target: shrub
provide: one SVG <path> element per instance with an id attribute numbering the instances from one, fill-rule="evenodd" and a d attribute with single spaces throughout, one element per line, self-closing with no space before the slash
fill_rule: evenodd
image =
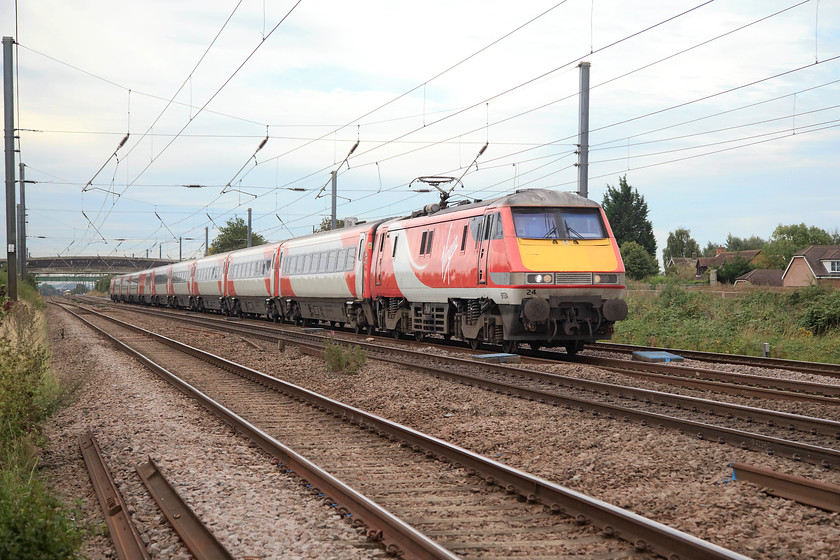
<path id="1" fill-rule="evenodd" d="M 43 441 L 40 424 L 58 404 L 65 394 L 58 390 L 48 368 L 48 352 L 43 342 L 42 323 L 33 303 L 21 301 L 10 307 L 0 326 L 0 558 L 55 559 L 74 559 L 80 557 L 77 552 L 84 537 L 84 531 L 75 521 L 76 511 L 61 504 L 53 495 L 43 479 L 38 474 L 37 445 Z"/>
<path id="2" fill-rule="evenodd" d="M 57 560 L 78 558 L 77 551 L 85 536 L 84 532 L 75 524 L 74 519 L 79 514 L 74 510 L 66 507 L 53 497 L 41 480 L 34 475 L 32 470 L 23 469 L 13 464 L 6 464 L 0 471 L 0 558 L 7 558 Z"/>
<path id="3" fill-rule="evenodd" d="M 336 342 L 332 335 L 325 341 L 324 348 L 324 359 L 329 370 L 337 372 L 356 373 L 363 367 L 366 361 L 366 353 L 362 348 L 357 345 L 346 346 Z"/>
<path id="4" fill-rule="evenodd" d="M 840 290 L 828 294 L 824 294 L 808 306 L 805 310 L 799 324 L 803 328 L 817 335 L 824 334 L 830 330 L 835 328 L 840 327 Z"/>
<path id="5" fill-rule="evenodd" d="M 4 319 L 2 336 L 0 336 L 0 423 L 12 438 L 20 437 L 33 431 L 46 414 L 44 389 L 46 374 L 48 370 L 48 351 L 40 342 L 35 311 L 26 303 L 18 302 L 10 311 Z"/>

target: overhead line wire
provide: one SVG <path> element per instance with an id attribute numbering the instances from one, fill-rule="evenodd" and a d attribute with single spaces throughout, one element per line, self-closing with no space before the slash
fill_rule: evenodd
<path id="1" fill-rule="evenodd" d="M 266 34 L 252 51 L 214 93 L 184 125 L 180 130 L 149 163 L 141 171 L 123 190 L 121 194 L 130 188 L 149 168 L 175 141 L 180 135 L 206 107 L 227 85 L 253 56 L 257 51 L 291 14 L 303 0 L 298 0 L 271 30 Z M 107 213 L 103 220 L 107 219 Z M 213 202 L 218 201 L 217 197 Z"/>
<path id="2" fill-rule="evenodd" d="M 276 189 L 284 188 L 286 187 L 294 184 L 321 172 L 323 172 L 323 170 L 319 170 L 309 175 L 307 175 L 294 181 L 286 183 L 283 187 L 276 187 Z M 757 21 L 761 21 L 767 18 L 782 12 L 793 8 L 794 7 L 801 5 L 803 3 L 799 3 L 780 11 L 770 16 L 767 16 L 761 20 Z M 637 35 L 640 33 L 644 32 L 645 30 L 636 33 L 621 40 L 611 44 L 612 45 L 617 44 L 625 40 L 630 37 Z M 530 81 L 525 83 L 518 86 L 516 87 L 521 87 L 527 84 L 527 83 L 531 83 L 533 80 Z M 702 5 L 696 7 L 688 11 L 692 11 L 706 4 L 700 4 Z M 621 124 L 626 121 L 621 121 L 623 122 L 612 124 L 614 125 L 607 125 L 610 126 L 616 126 L 617 124 Z M 397 139 L 393 139 L 389 141 L 389 143 L 393 143 L 397 141 Z M 276 159 L 286 154 L 281 154 L 281 155 L 270 159 Z M 543 74 L 543 75 L 539 77 L 534 79 L 535 80 L 545 76 L 548 74 Z M 672 107 L 673 108 L 680 107 L 678 106 L 683 106 L 686 104 L 680 104 L 680 105 Z M 677 53 L 674 55 L 672 55 L 672 57 L 678 55 L 676 54 L 680 54 L 686 51 L 681 51 L 681 53 Z M 614 80 L 627 75 L 628 74 L 623 75 L 613 79 Z M 727 33 L 728 34 L 733 33 L 737 30 L 734 30 Z M 746 85 L 753 85 L 758 82 L 754 82 Z M 303 195 L 299 200 L 306 197 L 308 195 Z M 701 44 L 705 44 L 714 39 L 709 40 Z M 700 100 L 704 99 L 706 99 L 711 96 L 706 96 L 708 97 L 701 98 Z M 701 45 L 695 45 L 695 46 L 691 48 L 696 48 Z M 669 20 L 665 20 L 665 21 L 669 21 L 675 18 L 669 18 Z M 601 50 L 608 47 L 604 47 L 600 49 L 599 48 L 599 52 Z M 719 95 L 727 92 L 722 92 L 718 94 L 716 95 Z M 439 120 L 434 122 L 440 122 L 440 120 L 445 120 L 443 119 L 439 119 Z M 602 127 L 598 130 L 600 130 L 608 127 Z M 661 23 L 655 25 L 660 25 L 665 22 L 659 22 Z M 657 26 L 652 26 L 652 27 L 645 29 L 650 29 Z M 462 109 L 461 112 L 468 109 L 469 108 L 465 109 Z M 398 138 L 402 138 L 407 135 L 402 135 L 404 136 L 402 136 Z M 457 137 L 453 137 L 448 140 L 451 140 Z M 636 118 L 641 118 L 646 115 L 642 115 L 644 116 L 642 116 Z M 770 77 L 766 79 L 772 79 L 773 77 Z M 350 125 L 351 124 L 356 121 L 351 121 Z M 439 143 L 435 143 L 431 145 L 436 145 Z M 730 90 L 726 90 L 728 93 L 728 91 L 732 91 L 732 89 Z M 364 116 L 366 116 L 371 113 L 368 113 Z M 776 77 L 780 76 L 779 75 L 773 76 Z M 637 71 L 641 69 L 642 68 L 635 70 Z M 502 93 L 502 94 L 498 94 L 500 95 L 504 94 L 505 92 Z M 699 100 L 695 100 L 694 102 L 699 101 Z M 791 71 L 791 72 L 796 70 L 798 69 L 796 69 Z M 756 23 L 758 22 L 752 22 L 754 23 L 752 24 Z M 382 146 L 376 146 L 378 147 L 376 148 L 380 147 Z M 785 73 L 781 74 L 780 75 L 785 75 L 783 74 Z M 743 87 L 747 87 L 745 86 L 740 86 Z M 677 17 L 679 16 L 675 16 L 673 17 Z M 602 85 L 604 84 L 600 84 L 598 85 Z M 511 91 L 513 90 L 509 90 L 507 91 Z M 450 117 L 446 117 L 444 118 L 448 118 Z M 433 124 L 435 123 L 431 123 L 429 124 Z M 496 124 L 498 123 L 494 123 L 492 124 Z M 288 152 L 286 153 L 290 153 L 292 152 Z M 408 152 L 406 153 L 410 153 L 412 152 Z M 364 165 L 368 165 L 370 164 L 366 164 Z M 207 207 L 205 204 L 205 208 Z M 650 65 L 646 66 L 649 67 Z M 683 12 L 686 13 L 688 12 Z M 512 88 L 515 89 L 517 88 Z M 669 109 L 664 109 L 667 110 Z M 362 118 L 364 117 L 359 117 Z M 410 134 L 412 133 L 407 133 Z M 367 150 L 370 151 L 372 150 Z M 397 156 L 392 156 L 395 157 Z"/>

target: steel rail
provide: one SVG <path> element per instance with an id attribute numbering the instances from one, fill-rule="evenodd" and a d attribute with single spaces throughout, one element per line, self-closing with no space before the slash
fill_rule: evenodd
<path id="1" fill-rule="evenodd" d="M 728 394 L 752 396 L 769 399 L 786 400 L 840 406 L 840 385 L 831 385 L 811 382 L 795 381 L 769 377 L 655 363 L 586 356 L 568 358 L 566 354 L 544 351 L 534 351 L 522 356 L 524 360 L 547 360 L 555 364 L 559 355 L 564 362 L 582 363 L 665 384 L 678 385 Z M 279 332 L 275 327 L 225 324 L 223 328 L 219 321 L 203 316 L 194 316 L 187 318 L 188 314 L 149 310 L 130 307 L 129 311 L 157 316 L 167 315 L 196 323 L 231 332 L 244 333 L 266 340 L 277 340 L 265 332 Z"/>
<path id="2" fill-rule="evenodd" d="M 702 361 L 725 363 L 733 363 L 758 367 L 785 369 L 802 372 L 833 377 L 840 377 L 840 364 L 836 364 L 824 362 L 813 362 L 793 360 L 789 359 L 752 356 L 740 354 L 726 354 L 703 351 L 651 347 L 602 342 L 595 343 L 585 345 L 592 350 L 614 351 L 628 353 L 635 351 L 667 351 L 691 359 Z"/>
<path id="3" fill-rule="evenodd" d="M 150 456 L 147 462 L 136 466 L 136 471 L 159 508 L 196 560 L 233 560 L 233 556 L 227 550 L 200 520 L 163 475 Z"/>
<path id="4" fill-rule="evenodd" d="M 625 422 L 636 422 L 643 426 L 653 425 L 662 428 L 674 429 L 682 434 L 692 434 L 699 439 L 734 445 L 743 449 L 763 451 L 770 455 L 779 455 L 821 466 L 825 468 L 840 467 L 840 450 L 801 443 L 756 433 L 743 431 L 610 404 L 512 385 L 504 384 L 471 375 L 418 364 L 411 364 L 412 368 L 426 370 L 435 375 L 448 378 L 458 382 L 496 392 L 569 409 L 575 408 L 580 412 L 589 411 L 592 415 Z M 397 364 L 405 364 L 404 359 L 377 357 L 377 359 Z M 308 352 L 319 355 L 321 351 L 313 346 Z M 834 422 L 826 420 L 826 424 Z"/>
<path id="5" fill-rule="evenodd" d="M 730 372 L 724 372 L 700 368 L 650 362 L 643 362 L 600 357 L 576 356 L 574 362 L 601 367 L 622 373 L 634 375 L 648 375 L 652 372 L 663 374 L 651 378 L 661 381 L 674 383 L 662 377 L 667 376 L 679 382 L 686 380 L 695 383 L 706 383 L 714 390 L 752 394 L 763 397 L 797 400 L 811 400 L 826 404 L 840 405 L 840 385 L 825 384 Z M 735 383 L 728 390 L 723 384 L 703 382 L 699 378 Z"/>
<path id="6" fill-rule="evenodd" d="M 594 524 L 607 534 L 616 536 L 631 543 L 639 550 L 650 550 L 669 559 L 730 559 L 747 560 L 746 557 L 631 512 L 497 462 L 449 443 L 281 380 L 107 316 L 100 315 L 105 319 L 144 334 L 194 356 L 200 356 L 229 370 L 249 377 L 286 394 L 311 403 L 327 413 L 339 416 L 368 430 L 397 437 L 415 449 L 425 451 L 427 455 L 445 459 L 480 474 L 489 483 L 496 484 L 529 500 L 540 502 L 552 509 Z M 214 401 L 128 346 L 80 317 L 78 318 L 113 341 L 120 347 L 166 378 L 171 378 L 180 389 L 200 398 L 202 403 L 251 437 L 269 452 L 284 458 L 295 471 L 306 465 L 310 476 L 320 473 L 318 484 L 326 484 L 320 490 L 334 497 L 343 484 L 243 419 Z M 362 496 L 345 487 L 345 491 L 361 498 L 357 507 L 367 504 L 371 511 L 362 510 L 361 516 L 368 524 L 372 521 L 383 522 L 383 538 L 391 538 L 393 542 L 403 544 L 399 539 L 394 539 L 396 529 L 375 517 L 365 517 L 379 511 L 392 516 Z M 403 554 L 414 557 L 415 550 L 400 549 Z M 448 554 L 447 558 L 458 558 L 441 547 L 440 552 Z M 427 539 L 406 525 L 420 537 Z"/>
<path id="7" fill-rule="evenodd" d="M 787 440 L 673 417 L 589 400 L 563 396 L 556 393 L 533 390 L 520 386 L 500 383 L 463 373 L 417 364 L 410 364 L 414 368 L 463 383 L 468 383 L 499 393 L 505 393 L 528 399 L 574 407 L 611 418 L 620 418 L 646 425 L 650 424 L 675 429 L 681 433 L 693 433 L 700 439 L 716 440 L 743 448 L 763 451 L 769 454 L 779 454 L 825 467 L 840 466 L 840 452 L 833 449 L 794 442 Z M 840 422 L 687 396 L 569 377 L 501 364 L 482 363 L 480 367 L 515 376 L 528 376 L 544 382 L 586 390 L 612 396 L 705 412 L 714 415 L 738 418 L 748 422 L 762 422 L 770 426 L 781 426 L 840 439 Z M 300 345 L 307 345 L 300 340 L 315 338 L 319 343 L 308 343 L 313 354 L 320 356 L 323 335 L 304 333 L 282 333 L 275 331 L 271 334 L 261 327 L 257 333 L 254 327 L 209 321 L 201 316 L 189 318 L 201 324 L 214 323 L 214 328 L 238 334 L 248 333 L 252 336 L 274 341 L 280 339 Z M 472 367 L 478 365 L 475 361 L 452 357 L 433 356 L 403 349 L 401 358 L 374 357 L 380 360 L 403 365 L 405 355 L 416 355 L 425 360 L 434 359 Z M 376 344 L 356 343 L 370 352 L 382 351 Z"/>
<path id="8" fill-rule="evenodd" d="M 732 462 L 729 466 L 733 469 L 732 480 L 744 480 L 761 486 L 763 491 L 771 495 L 794 500 L 801 503 L 834 512 L 840 512 L 840 486 L 833 485 L 756 466 L 738 462 Z"/>
<path id="9" fill-rule="evenodd" d="M 124 501 L 106 465 L 99 446 L 91 431 L 78 437 L 82 454 L 98 500 L 103 511 L 110 536 L 120 560 L 150 560 L 150 556 L 147 551 L 139 533 L 128 514 Z"/>

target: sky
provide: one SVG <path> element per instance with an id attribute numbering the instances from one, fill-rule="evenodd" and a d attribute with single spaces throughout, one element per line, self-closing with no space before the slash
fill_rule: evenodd
<path id="1" fill-rule="evenodd" d="M 669 232 L 685 227 L 700 246 L 725 243 L 727 236 L 769 238 L 776 226 L 802 223 L 834 232 L 840 223 L 840 1 L 571 0 L 481 1 L 198 0 L 125 2 L 94 0 L 20 2 L 0 0 L 0 34 L 15 38 L 14 63 L 16 162 L 26 165 L 27 248 L 30 256 L 81 255 L 192 258 L 203 254 L 206 227 L 211 244 L 220 226 L 251 211 L 253 231 L 272 241 L 308 234 L 331 214 L 330 178 L 336 172 L 338 218 L 374 219 L 405 215 L 439 199 L 436 191 L 417 177 L 453 176 L 451 200 L 488 199 L 528 187 L 576 192 L 580 62 L 590 62 L 589 198 L 602 203 L 607 186 L 617 187 L 621 176 L 646 199 L 660 262 Z"/>

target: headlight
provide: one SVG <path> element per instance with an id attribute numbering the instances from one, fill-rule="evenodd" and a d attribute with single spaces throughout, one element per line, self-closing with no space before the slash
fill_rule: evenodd
<path id="1" fill-rule="evenodd" d="M 527 274 L 526 279 L 527 283 L 532 284 L 537 284 L 541 283 L 548 284 L 553 283 L 554 279 L 552 273 L 537 273 L 535 274 Z"/>
<path id="2" fill-rule="evenodd" d="M 616 284 L 618 281 L 616 274 L 594 274 L 594 284 Z"/>

